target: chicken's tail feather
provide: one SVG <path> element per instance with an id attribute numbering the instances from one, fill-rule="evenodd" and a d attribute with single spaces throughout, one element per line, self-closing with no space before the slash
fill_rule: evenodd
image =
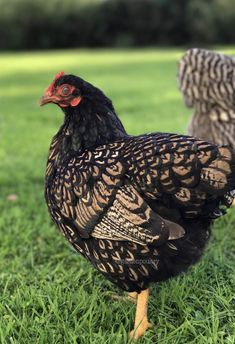
<path id="1" fill-rule="evenodd" d="M 217 157 L 206 166 L 203 167 L 201 171 L 201 186 L 210 194 L 214 194 L 218 196 L 224 197 L 234 197 L 235 191 L 235 152 L 231 148 L 226 146 L 221 146 L 223 147 L 218 147 Z"/>

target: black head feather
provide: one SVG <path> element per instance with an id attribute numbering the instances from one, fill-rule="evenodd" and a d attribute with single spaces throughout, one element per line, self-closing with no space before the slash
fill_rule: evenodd
<path id="1" fill-rule="evenodd" d="M 54 82 L 54 87 L 55 89 L 64 84 L 74 86 L 73 96 L 80 96 L 82 100 L 77 106 L 70 106 L 62 108 L 65 114 L 65 119 L 64 128 L 66 128 L 67 137 L 70 136 L 73 142 L 72 146 L 74 150 L 79 149 L 85 149 L 108 143 L 127 136 L 126 132 L 116 113 L 111 101 L 101 90 L 79 77 L 72 75 L 63 75 Z"/>
<path id="2" fill-rule="evenodd" d="M 68 84 L 75 87 L 75 89 L 74 94 L 82 97 L 83 101 L 89 101 L 93 103 L 102 104 L 110 108 L 111 111 L 114 111 L 113 105 L 111 100 L 105 96 L 105 94 L 98 88 L 87 82 L 81 78 L 77 76 L 71 75 L 63 75 L 55 81 L 54 86 L 56 88 L 64 84 Z"/>

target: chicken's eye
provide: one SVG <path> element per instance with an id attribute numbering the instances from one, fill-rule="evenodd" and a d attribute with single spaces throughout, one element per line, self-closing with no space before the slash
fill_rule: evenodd
<path id="1" fill-rule="evenodd" d="M 62 89 L 62 95 L 66 96 L 70 94 L 70 88 L 68 86 L 64 86 Z"/>

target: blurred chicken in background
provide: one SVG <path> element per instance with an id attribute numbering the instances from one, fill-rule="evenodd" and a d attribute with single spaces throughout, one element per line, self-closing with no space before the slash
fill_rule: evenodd
<path id="1" fill-rule="evenodd" d="M 178 69 L 179 88 L 184 98 L 186 106 L 194 108 L 194 113 L 190 121 L 188 128 L 188 134 L 220 145 L 228 145 L 235 150 L 235 58 L 219 53 L 202 49 L 195 48 L 187 51 L 179 62 Z"/>

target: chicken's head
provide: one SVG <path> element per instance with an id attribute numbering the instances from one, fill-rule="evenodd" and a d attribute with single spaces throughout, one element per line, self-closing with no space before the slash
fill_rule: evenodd
<path id="1" fill-rule="evenodd" d="M 55 77 L 53 81 L 50 85 L 46 90 L 43 96 L 40 101 L 40 106 L 50 103 L 54 103 L 59 105 L 60 107 L 65 108 L 70 106 L 75 107 L 81 102 L 82 98 L 80 86 L 83 80 L 79 78 L 72 75 L 65 75 L 64 72 L 59 72 Z"/>
<path id="2" fill-rule="evenodd" d="M 111 101 L 106 97 L 102 91 L 88 82 L 77 76 L 73 75 L 65 75 L 64 72 L 59 72 L 54 78 L 54 79 L 50 85 L 46 90 L 43 96 L 40 100 L 40 106 L 50 103 L 54 103 L 58 105 L 63 109 L 65 113 L 71 113 L 72 109 L 79 107 L 83 104 L 85 106 L 100 107 L 105 107 L 109 110 L 114 111 Z"/>
<path id="3" fill-rule="evenodd" d="M 90 147 L 107 143 L 119 138 L 127 135 L 125 130 L 115 111 L 111 101 L 101 90 L 79 77 L 74 75 L 65 75 L 64 72 L 60 72 L 55 77 L 53 81 L 46 90 L 44 95 L 40 101 L 40 105 L 51 103 L 57 104 L 63 111 L 65 115 L 64 120 L 64 125 L 66 129 L 66 135 L 76 137 L 76 147 Z"/>

